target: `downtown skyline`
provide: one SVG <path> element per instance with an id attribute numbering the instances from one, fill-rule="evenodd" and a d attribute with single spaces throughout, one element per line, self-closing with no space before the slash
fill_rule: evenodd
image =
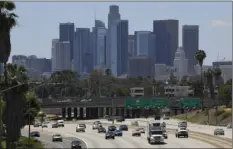
<path id="1" fill-rule="evenodd" d="M 144 30 L 153 31 L 153 20 L 166 19 L 175 19 L 179 20 L 179 46 L 183 46 L 181 41 L 182 37 L 182 26 L 187 24 L 190 25 L 200 25 L 200 41 L 199 48 L 206 50 L 207 56 L 206 63 L 210 65 L 212 61 L 216 61 L 218 53 L 219 53 L 219 60 L 226 56 L 226 60 L 231 60 L 231 55 L 229 54 L 231 51 L 229 44 L 228 39 L 229 34 L 226 34 L 226 30 L 229 30 L 229 26 L 220 21 L 214 20 L 213 21 L 214 17 L 210 17 L 210 19 L 206 19 L 204 26 L 203 21 L 201 22 L 196 18 L 192 19 L 192 21 L 188 20 L 186 21 L 179 18 L 179 14 L 177 18 L 167 16 L 167 17 L 162 18 L 162 14 L 160 18 L 155 17 L 147 19 L 148 21 L 143 21 L 150 14 L 147 12 L 143 12 L 139 16 L 136 12 L 133 18 L 132 13 L 133 8 L 127 12 L 125 12 L 126 5 L 130 3 L 125 4 L 121 3 L 113 3 L 120 6 L 120 13 L 123 19 L 129 21 L 129 34 L 133 34 L 133 31 L 137 31 Z M 39 28 L 37 27 L 38 31 L 41 30 L 41 33 L 33 39 L 37 39 L 37 46 L 34 46 L 34 48 L 30 48 L 35 41 L 33 41 L 26 46 L 26 48 L 22 49 L 15 39 L 17 36 L 17 31 L 28 29 L 24 25 L 23 27 L 24 22 L 22 21 L 20 22 L 24 16 L 20 15 L 20 10 L 19 13 L 20 18 L 19 20 L 20 26 L 14 29 L 12 35 L 12 41 L 13 49 L 12 55 L 20 54 L 27 55 L 37 55 L 38 57 L 42 57 L 51 58 L 51 39 L 58 37 L 59 31 L 59 23 L 56 23 L 51 30 L 51 34 L 44 33 L 44 39 L 40 38 L 42 37 L 43 30 L 49 30 L 45 28 L 47 24 L 42 24 Z M 85 13 L 89 16 L 92 15 L 92 17 L 88 17 L 75 19 L 71 20 L 70 18 L 77 18 L 74 16 L 70 16 L 66 18 L 66 21 L 63 21 L 64 17 L 61 16 L 60 22 L 58 18 L 60 17 L 56 16 L 50 20 L 56 20 L 55 22 L 65 23 L 66 22 L 75 22 L 75 28 L 83 27 L 91 29 L 94 25 L 94 21 L 95 17 L 94 12 L 94 7 L 92 7 L 92 12 Z M 107 13 L 103 16 L 102 14 L 100 18 L 99 6 L 97 4 L 96 9 L 96 19 L 104 22 L 107 27 Z M 227 35 L 222 37 L 219 41 L 218 46 L 216 46 L 216 35 L 212 35 L 216 33 L 220 35 Z M 137 20 L 142 20 L 139 25 L 137 22 L 135 25 L 135 17 L 138 16 Z M 23 7 L 23 3 L 20 3 L 17 10 Z M 202 30 L 207 27 L 205 23 L 209 23 L 208 25 L 209 30 Z M 206 32 L 208 31 L 209 38 L 202 38 L 206 36 Z M 220 54 L 216 49 L 221 49 L 217 47 L 222 47 Z M 51 28 L 51 24 L 52 23 L 48 22 L 48 27 L 46 28 Z M 145 6 L 147 4 L 142 3 L 142 6 Z M 59 3 L 54 3 L 54 5 L 59 5 Z M 90 11 L 90 6 L 86 9 Z M 34 4 L 25 4 L 29 6 Z M 227 38 L 228 40 L 220 41 Z M 105 5 L 108 3 L 103 3 L 101 4 Z M 86 26 L 82 25 L 86 22 Z M 29 36 L 25 36 L 26 40 Z M 52 35 L 53 37 L 47 41 Z M 46 8 L 49 8 L 50 3 Z M 108 6 L 104 9 L 108 9 L 109 4 Z M 31 35 L 32 34 L 36 31 L 32 31 Z M 54 31 L 57 31 L 55 36 Z M 17 45 L 18 48 L 16 49 L 15 45 Z M 41 15 L 37 14 L 37 16 L 43 16 Z M 229 9 L 223 9 L 227 11 Z M 30 18 L 26 20 L 30 21 Z M 33 26 L 39 26 L 37 24 Z M 211 26 L 215 24 L 215 27 Z M 160 5 L 159 3 L 154 4 Z M 88 5 L 87 3 L 83 5 Z M 138 9 L 140 7 L 137 5 Z M 69 5 L 64 3 L 62 4 Z M 137 4 L 131 3 L 135 5 Z M 139 28 L 141 25 L 141 29 Z M 41 4 L 40 3 L 39 8 Z M 166 6 L 166 4 L 163 5 Z M 205 14 L 202 15 L 205 16 Z M 92 24 L 89 23 L 92 22 Z"/>

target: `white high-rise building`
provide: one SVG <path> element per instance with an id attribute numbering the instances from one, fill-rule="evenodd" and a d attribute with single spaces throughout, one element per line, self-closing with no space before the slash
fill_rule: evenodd
<path id="1" fill-rule="evenodd" d="M 70 42 L 68 41 L 60 41 L 57 39 L 53 39 L 52 42 L 52 72 L 58 71 L 69 70 L 71 69 L 71 64 L 70 51 L 71 53 L 70 48 Z"/>
<path id="2" fill-rule="evenodd" d="M 185 56 L 185 53 L 182 47 L 178 47 L 177 52 L 176 50 L 174 61 L 175 75 L 179 81 L 181 80 L 183 76 L 187 76 L 188 74 L 188 61 Z"/>

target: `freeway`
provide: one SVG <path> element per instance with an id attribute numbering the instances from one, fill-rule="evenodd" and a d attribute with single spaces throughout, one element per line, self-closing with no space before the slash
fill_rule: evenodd
<path id="1" fill-rule="evenodd" d="M 66 148 L 66 149 L 71 147 L 71 142 L 74 140 L 80 140 L 81 142 L 83 141 L 75 137 L 67 137 L 63 136 L 63 142 L 52 142 L 52 135 L 55 133 L 45 131 L 41 131 L 43 129 L 40 129 L 40 133 L 40 137 L 36 138 L 43 143 L 45 148 Z M 26 126 L 21 132 L 22 135 L 27 137 L 28 135 L 28 129 Z M 84 143 L 82 143 L 82 148 L 86 148 L 86 144 Z M 32 131 L 38 131 L 38 129 L 32 129 Z"/>
<path id="2" fill-rule="evenodd" d="M 91 125 L 87 123 L 87 128 L 86 132 L 82 133 L 77 133 L 75 130 L 76 125 L 77 127 L 77 123 L 73 123 L 75 124 L 65 124 L 65 128 L 51 128 L 51 126 L 47 127 L 49 128 L 44 128 L 43 133 L 47 133 L 47 134 L 59 132 L 60 133 L 67 138 L 69 137 L 78 138 L 85 142 L 87 148 L 195 148 L 215 148 L 215 147 L 207 143 L 197 140 L 190 138 L 176 138 L 174 134 L 170 134 L 168 135 L 168 139 L 165 139 L 165 144 L 155 145 L 149 145 L 146 139 L 146 135 L 144 134 L 140 137 L 132 137 L 132 128 L 131 130 L 130 128 L 128 132 L 123 132 L 123 137 L 118 137 L 117 136 L 115 140 L 105 140 L 105 134 L 98 134 L 96 130 L 92 130 L 92 126 Z M 33 128 L 32 126 L 32 130 L 42 131 L 41 130 L 41 128 Z"/>

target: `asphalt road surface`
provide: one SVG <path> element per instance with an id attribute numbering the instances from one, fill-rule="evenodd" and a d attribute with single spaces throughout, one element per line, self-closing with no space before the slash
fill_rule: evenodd
<path id="1" fill-rule="evenodd" d="M 41 141 L 44 145 L 45 148 L 57 149 L 58 148 L 64 148 L 68 149 L 71 148 L 71 142 L 74 140 L 78 140 L 82 142 L 82 148 L 86 148 L 86 147 L 85 143 L 81 140 L 75 137 L 65 137 L 60 133 L 63 137 L 63 142 L 52 142 L 52 136 L 54 133 L 52 132 L 44 131 L 43 132 L 41 128 L 40 129 L 31 129 L 31 133 L 33 131 L 39 131 L 40 133 L 40 137 L 36 138 L 37 139 Z M 22 133 L 22 135 L 27 137 L 28 135 L 28 128 L 24 129 L 23 129 L 21 133 Z M 43 131 L 45 129 L 44 127 Z M 31 127 L 33 128 L 33 126 Z M 58 131 L 57 133 L 59 133 Z"/>
<path id="2" fill-rule="evenodd" d="M 43 133 L 46 133 L 47 136 L 52 133 L 59 133 L 64 136 L 67 140 L 71 140 L 69 138 L 82 140 L 87 148 L 215 148 L 215 147 L 211 145 L 204 142 L 200 141 L 190 138 L 177 138 L 172 134 L 168 134 L 168 139 L 165 139 L 165 144 L 158 144 L 154 145 L 148 144 L 146 137 L 145 133 L 144 135 L 143 133 L 141 137 L 132 137 L 132 131 L 130 128 L 128 132 L 123 132 L 123 136 L 121 137 L 115 137 L 115 140 L 105 140 L 105 134 L 101 133 L 97 133 L 97 130 L 92 130 L 92 126 L 89 124 L 87 124 L 86 132 L 76 132 L 75 129 L 77 125 L 77 123 L 75 124 L 66 124 L 64 128 L 51 128 L 50 124 L 48 128 L 44 128 Z M 70 142 L 64 140 L 64 142 L 51 144 L 52 147 L 52 145 L 57 147 L 57 149 L 60 144 L 60 148 L 70 148 Z M 45 136 L 42 136 L 43 140 L 46 141 L 51 141 L 51 136 L 46 138 Z M 32 126 L 32 130 L 42 131 L 41 130 L 41 128 L 33 128 Z"/>

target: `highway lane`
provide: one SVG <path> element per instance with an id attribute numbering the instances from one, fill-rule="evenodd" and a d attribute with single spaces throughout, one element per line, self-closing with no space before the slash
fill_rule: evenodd
<path id="1" fill-rule="evenodd" d="M 44 131 L 53 132 L 60 132 L 63 136 L 63 134 L 67 137 L 77 137 L 84 141 L 87 145 L 87 148 L 195 148 L 215 148 L 215 147 L 204 142 L 189 138 L 175 138 L 174 134 L 169 134 L 168 139 L 165 139 L 166 144 L 156 145 L 151 145 L 147 142 L 145 134 L 144 134 L 140 137 L 132 137 L 131 130 L 132 132 L 131 128 L 128 132 L 123 132 L 123 137 L 118 137 L 117 136 L 115 140 L 105 140 L 105 134 L 101 134 L 97 133 L 97 130 L 92 130 L 92 126 L 87 124 L 87 128 L 85 133 L 79 132 L 81 133 L 75 133 L 75 128 L 77 124 L 66 124 L 65 128 L 52 128 L 44 129 Z"/>
<path id="2" fill-rule="evenodd" d="M 49 132 L 45 130 L 47 128 L 43 129 L 46 131 L 41 131 L 42 129 L 40 128 L 39 130 L 38 128 L 36 129 L 32 128 L 31 131 L 39 131 L 40 133 L 40 137 L 36 138 L 37 139 L 41 141 L 44 145 L 45 148 L 66 148 L 66 149 L 71 147 L 71 142 L 74 140 L 81 140 L 75 137 L 66 137 L 61 134 L 63 137 L 63 142 L 52 142 L 52 135 L 56 132 L 52 133 L 54 132 Z M 22 135 L 28 137 L 28 128 L 26 128 L 21 131 L 21 133 Z M 83 142 L 82 144 L 82 148 L 86 148 L 86 146 Z"/>

